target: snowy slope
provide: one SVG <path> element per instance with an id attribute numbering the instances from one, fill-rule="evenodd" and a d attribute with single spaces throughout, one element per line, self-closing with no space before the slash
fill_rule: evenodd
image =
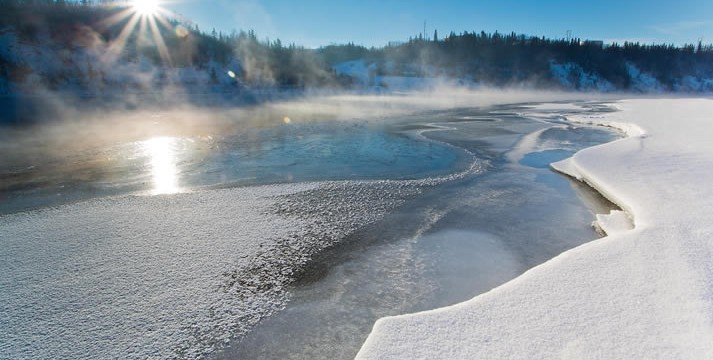
<path id="1" fill-rule="evenodd" d="M 354 60 L 336 64 L 332 67 L 337 75 L 342 75 L 351 77 L 356 84 L 366 87 L 372 85 L 374 80 L 374 76 L 376 68 L 375 64 L 367 64 L 365 60 Z"/>
<path id="2" fill-rule="evenodd" d="M 616 87 L 608 81 L 599 77 L 598 75 L 587 72 L 579 65 L 575 63 L 570 63 L 562 64 L 550 63 L 550 71 L 557 82 L 558 82 L 567 89 L 575 89 L 585 91 L 590 91 L 611 92 L 616 90 Z"/>
<path id="3" fill-rule="evenodd" d="M 75 359 L 117 358 L 138 359 L 199 358 L 224 346 L 226 341 L 245 333 L 262 318 L 282 308 L 288 296 L 286 287 L 311 256 L 338 241 L 357 229 L 380 218 L 424 187 L 451 179 L 444 177 L 409 181 L 330 182 L 311 184 L 290 184 L 202 191 L 164 196 L 126 196 L 96 199 L 58 207 L 0 216 L 0 354 L 0 358 Z"/>
<path id="4" fill-rule="evenodd" d="M 359 59 L 336 64 L 332 66 L 333 71 L 338 75 L 351 77 L 354 85 L 363 89 L 396 91 L 398 92 L 431 90 L 438 87 L 465 87 L 476 88 L 478 84 L 466 79 L 460 79 L 450 78 L 443 76 L 433 67 L 425 67 L 424 72 L 428 75 L 422 76 L 418 76 L 414 73 L 393 71 L 393 62 L 387 62 L 380 70 L 377 63 L 369 63 L 365 60 Z"/>
<path id="5" fill-rule="evenodd" d="M 261 319 L 281 309 L 288 299 L 287 287 L 315 254 L 343 240 L 354 231 L 382 218 L 390 211 L 427 188 L 484 170 L 485 163 L 475 159 L 470 168 L 458 173 L 413 180 L 344 181 L 288 184 L 198 191 L 167 196 L 118 196 L 0 216 L 0 358 L 63 359 L 94 359 L 98 358 L 147 359 L 200 358 L 225 346 L 226 342 L 249 331 Z"/>
<path id="6" fill-rule="evenodd" d="M 276 240 L 304 226 L 306 222 L 270 214 L 269 210 L 275 203 L 274 197 L 310 189 L 308 185 L 251 188 L 153 197 L 126 197 L 96 200 L 57 208 L 0 217 L 0 269 L 3 275 L 0 284 L 0 358 L 156 358 L 195 357 L 228 338 L 238 325 L 265 315 L 270 303 L 280 306 L 275 297 L 278 288 L 262 292 L 247 292 L 226 296 L 236 290 L 226 283 L 225 274 L 245 267 L 260 251 L 274 246 Z"/>
<path id="7" fill-rule="evenodd" d="M 659 93 L 664 92 L 664 87 L 655 77 L 650 74 L 644 73 L 637 67 L 634 64 L 628 63 L 626 67 L 628 72 L 631 83 L 631 88 L 636 91 L 643 92 Z"/>
<path id="8" fill-rule="evenodd" d="M 569 251 L 502 286 L 466 302 L 442 309 L 379 320 L 358 355 L 359 359 L 459 359 L 605 358 L 712 359 L 713 355 L 713 224 L 709 216 L 713 213 L 713 130 L 713 100 L 632 100 L 617 104 L 621 111 L 598 118 L 574 118 L 570 120 L 599 123 L 626 129 L 631 137 L 579 152 L 573 158 L 557 163 L 555 167 L 589 183 L 627 211 L 601 219 L 610 236 Z M 635 229 L 627 230 L 625 217 L 633 220 Z"/>
<path id="9" fill-rule="evenodd" d="M 22 69 L 23 75 L 11 80 L 0 77 L 0 95 L 14 93 L 18 95 L 38 94 L 49 90 L 80 96 L 95 96 L 100 94 L 113 92 L 124 95 L 127 91 L 133 92 L 160 91 L 168 87 L 189 87 L 192 93 L 236 91 L 238 80 L 228 74 L 239 73 L 243 67 L 237 59 L 230 60 L 223 64 L 212 60 L 204 64 L 183 67 L 160 65 L 141 55 L 132 62 L 123 57 L 112 59 L 108 57 L 110 44 L 100 41 L 90 44 L 73 44 L 71 48 L 62 46 L 47 35 L 41 36 L 32 42 L 22 41 L 14 30 L 5 29 L 0 31 L 0 60 L 7 62 L 9 67 Z"/>

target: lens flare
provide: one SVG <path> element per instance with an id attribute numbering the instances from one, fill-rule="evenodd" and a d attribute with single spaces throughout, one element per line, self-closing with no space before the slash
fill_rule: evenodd
<path id="1" fill-rule="evenodd" d="M 190 33 L 185 27 L 181 25 L 177 25 L 174 30 L 177 37 L 183 39 L 187 37 Z"/>

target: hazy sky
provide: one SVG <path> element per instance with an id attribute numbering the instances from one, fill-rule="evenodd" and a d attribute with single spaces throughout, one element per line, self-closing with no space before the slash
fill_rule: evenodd
<path id="1" fill-rule="evenodd" d="M 163 6 L 197 23 L 203 31 L 219 30 L 227 33 L 233 30 L 255 30 L 260 38 L 279 39 L 283 42 L 312 47 L 352 41 L 365 46 L 381 46 L 391 41 L 403 41 L 422 32 L 425 19 L 428 37 L 432 36 L 435 28 L 442 37 L 453 31 L 459 33 L 464 31 L 511 32 L 562 39 L 570 29 L 572 36 L 587 39 L 622 42 L 626 40 L 674 44 L 693 43 L 702 38 L 705 43 L 713 43 L 713 0 L 599 0 L 595 1 L 529 0 L 468 1 L 372 0 L 165 0 Z"/>

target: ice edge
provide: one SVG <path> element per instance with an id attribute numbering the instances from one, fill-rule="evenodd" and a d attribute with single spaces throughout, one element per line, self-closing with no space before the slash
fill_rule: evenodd
<path id="1" fill-rule="evenodd" d="M 415 313 L 385 317 L 377 320 L 374 325 L 371 333 L 364 343 L 355 359 L 372 358 L 379 350 L 388 352 L 377 356 L 381 358 L 387 358 L 398 353 L 379 345 L 381 340 L 371 335 L 390 331 L 397 331 L 402 326 L 410 327 L 408 320 L 415 320 L 411 325 L 423 325 L 426 320 L 417 318 L 420 316 L 438 316 L 451 310 L 458 309 L 465 310 L 469 305 L 489 297 L 495 292 L 507 291 L 522 282 L 532 273 L 539 271 L 542 267 L 549 267 L 565 258 L 570 254 L 581 252 L 586 248 L 599 245 L 605 242 L 618 240 L 622 236 L 621 228 L 616 228 L 606 236 L 566 251 L 541 264 L 526 271 L 521 275 L 470 300 L 449 306 Z M 644 129 L 635 124 L 614 122 L 607 115 L 595 117 L 579 118 L 565 118 L 569 122 L 614 128 L 622 132 L 626 137 L 604 144 L 595 146 L 581 150 L 568 159 L 551 164 L 552 169 L 565 175 L 570 176 L 582 182 L 624 210 L 623 214 L 630 222 L 631 227 L 627 231 L 635 231 L 636 220 L 635 212 L 627 201 L 623 200 L 620 196 L 616 196 L 603 185 L 596 183 L 595 177 L 588 174 L 586 170 L 577 165 L 576 159 L 581 153 L 603 146 L 609 146 L 618 142 L 642 140 L 650 136 Z M 418 334 L 409 341 L 426 341 L 429 336 L 425 334 Z M 620 113 L 623 109 L 614 102 L 611 107 Z M 622 220 L 622 214 L 617 214 L 616 221 Z M 412 349 L 413 354 L 420 354 L 418 350 Z M 640 227 L 636 226 L 640 232 Z"/>

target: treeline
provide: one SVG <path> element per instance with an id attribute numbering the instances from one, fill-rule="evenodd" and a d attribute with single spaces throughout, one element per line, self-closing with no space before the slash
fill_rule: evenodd
<path id="1" fill-rule="evenodd" d="M 132 31 L 121 51 L 121 57 L 128 62 L 149 59 L 155 66 L 210 68 L 212 80 L 218 76 L 210 63 L 228 64 L 233 61 L 240 64 L 235 70 L 237 82 L 247 87 L 272 86 L 306 87 L 317 86 L 350 86 L 351 78 L 339 75 L 332 69 L 334 65 L 351 60 L 361 60 L 374 65 L 370 69 L 372 77 L 384 76 L 421 77 L 443 76 L 501 86 L 525 83 L 543 87 L 562 86 L 553 72 L 553 65 L 569 64 L 580 71 L 567 76 L 595 76 L 622 90 L 631 89 L 633 69 L 655 79 L 667 90 L 677 90 L 682 79 L 713 79 L 713 46 L 700 43 L 679 47 L 671 45 L 651 45 L 636 43 L 613 44 L 577 39 L 552 39 L 515 34 L 476 32 L 451 33 L 440 39 L 436 32 L 430 40 L 421 35 L 406 42 L 381 48 L 368 48 L 354 44 L 332 45 L 310 50 L 294 44 L 284 44 L 279 40 L 262 40 L 252 31 L 234 31 L 229 34 L 201 29 L 185 20 L 167 19 L 169 26 L 157 25 L 166 50 L 163 54 L 158 42 L 149 34 Z M 55 46 L 70 49 L 91 45 L 90 40 L 112 44 L 131 20 L 127 17 L 113 23 L 106 22 L 127 8 L 125 2 L 79 0 L 0 0 L 0 33 L 12 28 L 25 43 L 39 42 L 41 38 L 49 36 Z M 27 71 L 0 52 L 0 76 L 15 81 Z"/>
<path id="2" fill-rule="evenodd" d="M 440 40 L 435 33 L 432 40 L 427 40 L 422 37 L 414 38 L 403 44 L 373 49 L 353 45 L 331 46 L 318 50 L 330 63 L 350 59 L 369 59 L 379 64 L 378 69 L 383 74 L 402 74 L 413 76 L 432 76 L 441 74 L 457 78 L 471 78 L 479 82 L 498 85 L 507 85 L 528 82 L 536 85 L 553 86 L 552 64 L 576 64 L 585 72 L 594 74 L 611 83 L 618 89 L 629 89 L 632 66 L 642 72 L 651 75 L 669 90 L 675 89 L 676 82 L 685 77 L 713 79 L 713 45 L 691 44 L 680 47 L 661 44 L 643 44 L 636 42 L 605 44 L 600 41 L 593 41 L 578 39 L 552 39 L 515 34 L 465 32 L 460 34 L 453 33 Z"/>
<path id="3" fill-rule="evenodd" d="M 289 86 L 294 87 L 323 86 L 337 83 L 337 79 L 316 51 L 292 44 L 285 45 L 279 40 L 259 40 L 253 31 L 234 31 L 229 34 L 215 31 L 203 31 L 189 21 L 170 18 L 155 22 L 160 36 L 160 41 L 154 37 L 149 25 L 145 25 L 143 33 L 139 29 L 141 22 L 136 23 L 121 48 L 121 59 L 128 61 L 137 61 L 142 58 L 147 59 L 157 66 L 170 67 L 193 67 L 206 70 L 212 62 L 222 64 L 237 61 L 241 66 L 235 70 L 237 80 L 246 86 Z M 23 43 L 38 44 L 50 37 L 51 45 L 70 49 L 92 46 L 96 40 L 108 47 L 119 38 L 123 30 L 131 24 L 131 16 L 117 17 L 127 9 L 126 2 L 106 0 L 102 1 L 24 0 L 0 0 L 0 31 L 13 29 Z M 15 65 L 0 53 L 0 76 L 14 80 L 32 70 Z M 210 69 L 212 78 L 226 74 L 215 74 L 215 67 Z M 162 54 L 160 42 L 165 44 L 166 53 Z M 108 18 L 117 20 L 109 23 Z"/>
<path id="4" fill-rule="evenodd" d="M 6 27 L 14 30 L 23 43 L 36 43 L 48 36 L 53 44 L 71 49 L 77 47 L 87 47 L 95 44 L 87 42 L 94 40 L 101 41 L 108 44 L 116 40 L 131 20 L 131 16 L 118 17 L 127 7 L 125 1 L 107 0 L 94 1 L 90 0 L 71 1 L 67 0 L 0 0 L 0 23 Z M 195 25 L 170 18 L 162 22 L 156 21 L 161 38 L 169 51 L 171 65 L 185 66 L 204 63 L 212 59 L 226 61 L 233 56 L 233 50 L 230 45 L 214 36 L 202 33 Z M 158 64 L 162 61 L 157 44 L 150 34 L 149 24 L 142 35 L 136 28 L 132 30 L 121 50 L 122 56 L 133 61 L 140 56 L 146 56 Z M 141 26 L 139 21 L 134 27 Z"/>
<path id="5" fill-rule="evenodd" d="M 663 90 L 674 91 L 679 90 L 681 81 L 687 77 L 696 81 L 710 81 L 706 90 L 713 91 L 713 45 L 700 42 L 679 47 L 671 44 L 643 44 L 639 42 L 630 42 L 606 44 L 601 41 L 582 40 L 578 38 L 568 39 L 551 39 L 512 33 L 506 34 L 480 32 L 450 33 L 447 37 L 439 39 L 436 32 L 432 40 L 426 40 L 422 36 L 410 39 L 405 43 L 378 48 L 368 48 L 352 44 L 327 46 L 316 50 L 320 58 L 330 66 L 346 61 L 359 59 L 376 64 L 376 75 L 415 76 L 419 77 L 444 76 L 459 79 L 468 79 L 491 85 L 504 86 L 526 83 L 535 86 L 551 87 L 561 85 L 553 75 L 553 65 L 569 64 L 578 67 L 584 73 L 596 76 L 621 90 L 631 90 L 633 72 L 643 73 L 659 82 Z M 580 76 L 576 73 L 569 76 Z"/>

